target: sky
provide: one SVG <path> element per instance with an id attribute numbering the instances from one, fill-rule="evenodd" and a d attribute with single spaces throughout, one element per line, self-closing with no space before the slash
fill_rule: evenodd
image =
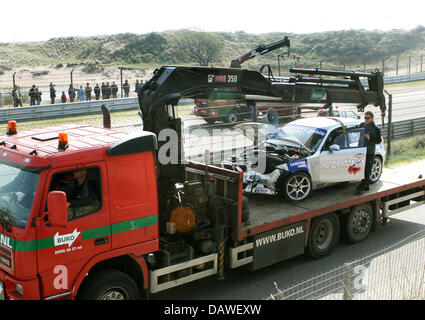
<path id="1" fill-rule="evenodd" d="M 43 0 L 34 1 L 22 0 L 3 0 L 0 4 L 0 42 L 16 42 L 43 41 L 58 37 L 106 35 L 124 33 L 142 34 L 187 28 L 211 32 L 217 31 L 230 32 L 242 31 L 255 34 L 273 32 L 294 33 L 298 34 L 340 30 L 359 29 L 387 31 L 394 29 L 410 30 L 419 25 L 425 25 L 425 11 L 421 0 L 357 0 L 353 1 L 343 0 L 299 0 L 295 1 L 281 0 L 209 0 L 131 0 L 117 1 L 79 0 L 57 1 Z"/>

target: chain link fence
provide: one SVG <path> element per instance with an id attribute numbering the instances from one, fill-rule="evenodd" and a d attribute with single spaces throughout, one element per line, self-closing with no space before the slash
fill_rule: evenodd
<path id="1" fill-rule="evenodd" d="M 422 230 L 387 248 L 360 259 L 345 264 L 307 280 L 282 290 L 275 284 L 277 292 L 270 295 L 266 300 L 425 300 L 425 230 Z"/>

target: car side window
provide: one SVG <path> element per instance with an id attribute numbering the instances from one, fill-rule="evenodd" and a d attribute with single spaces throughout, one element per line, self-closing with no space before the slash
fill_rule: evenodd
<path id="1" fill-rule="evenodd" d="M 98 212 L 102 206 L 101 184 L 100 173 L 100 168 L 87 168 L 70 171 L 59 172 L 54 174 L 50 184 L 49 191 L 54 191 L 56 190 L 65 192 L 67 196 L 68 210 L 68 221 L 69 221 Z"/>
<path id="2" fill-rule="evenodd" d="M 338 144 L 342 150 L 342 146 L 345 146 L 346 144 L 344 141 L 345 137 L 343 137 L 344 131 L 343 133 L 342 128 L 339 128 L 332 131 L 327 138 L 323 148 L 322 151 L 329 151 L 330 146 L 336 144 Z"/>

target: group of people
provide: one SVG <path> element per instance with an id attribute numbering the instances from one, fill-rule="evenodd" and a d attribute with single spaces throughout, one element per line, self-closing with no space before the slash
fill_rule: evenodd
<path id="1" fill-rule="evenodd" d="M 119 90 L 118 85 L 113 81 L 111 85 L 109 82 L 102 82 L 101 87 L 97 82 L 93 89 L 88 82 L 84 88 L 81 84 L 79 88 L 75 88 L 71 83 L 67 92 L 63 91 L 60 97 L 61 103 L 66 103 L 69 99 L 69 102 L 74 102 L 77 98 L 77 101 L 92 101 L 92 92 L 95 100 L 113 99 L 117 98 L 118 90 Z M 42 91 L 34 84 L 30 90 L 29 90 L 30 106 L 40 105 L 42 100 Z M 22 106 L 22 94 L 19 86 L 15 85 L 12 91 L 12 95 L 14 103 L 14 107 Z M 56 90 L 55 85 L 51 82 L 49 87 L 50 97 L 50 103 L 53 104 L 56 102 Z M 130 91 L 130 85 L 126 79 L 122 87 L 124 93 L 124 97 L 129 97 Z M 137 93 L 139 89 L 143 84 L 143 80 L 136 80 L 134 91 Z"/>

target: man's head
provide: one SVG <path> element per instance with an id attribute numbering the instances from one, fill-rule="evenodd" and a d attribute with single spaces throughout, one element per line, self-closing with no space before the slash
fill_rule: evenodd
<path id="1" fill-rule="evenodd" d="M 365 122 L 367 124 L 368 124 L 374 121 L 374 115 L 371 111 L 367 111 L 364 116 Z"/>
<path id="2" fill-rule="evenodd" d="M 85 182 L 87 174 L 87 170 L 78 170 L 73 172 L 73 177 L 78 180 L 78 184 L 81 185 Z"/>

